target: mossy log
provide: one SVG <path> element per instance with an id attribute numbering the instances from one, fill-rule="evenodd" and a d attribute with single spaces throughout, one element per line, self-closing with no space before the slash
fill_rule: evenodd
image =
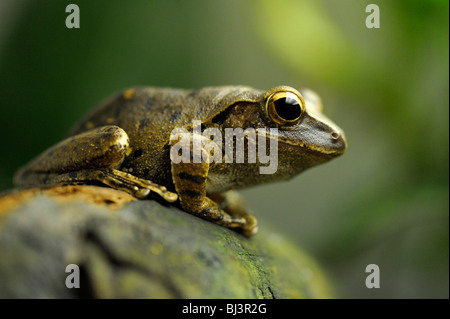
<path id="1" fill-rule="evenodd" d="M 330 298 L 327 280 L 315 262 L 298 248 L 280 235 L 262 226 L 258 234 L 251 238 L 247 238 L 233 231 L 198 218 L 172 206 L 162 204 L 154 200 L 137 200 L 123 192 L 104 187 L 86 186 L 59 186 L 48 189 L 14 190 L 0 197 L 0 298 Z M 78 264 L 80 272 L 80 288 L 66 288 L 66 267 L 70 264 Z"/>

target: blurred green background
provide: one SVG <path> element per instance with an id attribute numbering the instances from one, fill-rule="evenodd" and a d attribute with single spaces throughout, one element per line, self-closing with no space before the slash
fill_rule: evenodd
<path id="1" fill-rule="evenodd" d="M 261 223 L 283 233 L 318 259 L 330 276 L 337 298 L 449 298 L 449 292 L 449 37 L 449 4 L 447 0 L 421 1 L 302 0 L 130 1 L 85 0 L 65 1 L 0 0 L 0 118 L 3 135 L 0 162 L 0 190 L 11 189 L 13 173 L 30 159 L 65 136 L 72 125 L 100 101 L 117 90 L 136 85 L 166 86 L 191 88 L 214 85 L 241 84 L 263 89 L 283 84 L 298 88 L 309 87 L 322 95 L 326 114 L 345 130 L 349 143 L 348 151 L 340 158 L 307 172 L 287 182 L 256 187 L 242 192 Z M 367 289 L 365 267 L 377 263 L 381 272 L 381 289 Z M 80 29 L 67 29 L 65 8 L 71 2 L 80 6 Z M 366 7 L 370 2 L 379 5 L 381 28 L 366 29 Z"/>

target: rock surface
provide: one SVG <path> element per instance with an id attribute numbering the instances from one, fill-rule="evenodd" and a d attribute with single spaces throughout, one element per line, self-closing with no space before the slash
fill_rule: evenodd
<path id="1" fill-rule="evenodd" d="M 280 235 L 262 226 L 257 234 L 249 239 L 232 231 L 186 213 L 176 207 L 163 205 L 154 200 L 136 200 L 124 192 L 97 186 L 60 186 L 45 190 L 37 189 L 11 192 L 0 198 L 0 298 L 330 298 L 330 292 L 327 280 L 315 262 L 298 248 Z M 65 269 L 70 264 L 78 264 L 80 272 L 80 288 L 66 288 L 66 277 L 72 274 Z"/>

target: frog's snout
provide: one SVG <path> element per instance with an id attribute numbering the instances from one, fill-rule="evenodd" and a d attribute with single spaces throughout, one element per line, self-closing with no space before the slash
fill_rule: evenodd
<path id="1" fill-rule="evenodd" d="M 340 155 L 341 154 L 346 150 L 347 146 L 347 142 L 344 132 L 335 130 L 330 134 L 331 138 L 331 144 L 333 149 L 335 153 Z"/>
<path id="2" fill-rule="evenodd" d="M 340 133 L 338 132 L 333 132 L 331 135 L 332 139 L 337 140 L 339 139 L 340 135 Z"/>

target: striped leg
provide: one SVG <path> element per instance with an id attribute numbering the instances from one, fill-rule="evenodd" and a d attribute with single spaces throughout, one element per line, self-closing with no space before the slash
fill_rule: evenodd
<path id="1" fill-rule="evenodd" d="M 237 230 L 247 236 L 253 235 L 256 231 L 256 220 L 252 217 L 254 219 L 247 219 L 241 215 L 231 215 L 225 211 L 219 208 L 218 204 L 206 195 L 207 178 L 209 167 L 208 159 L 198 163 L 194 163 L 191 156 L 188 157 L 176 164 L 173 160 L 171 164 L 173 182 L 182 206 L 185 211 L 220 225 Z"/>

